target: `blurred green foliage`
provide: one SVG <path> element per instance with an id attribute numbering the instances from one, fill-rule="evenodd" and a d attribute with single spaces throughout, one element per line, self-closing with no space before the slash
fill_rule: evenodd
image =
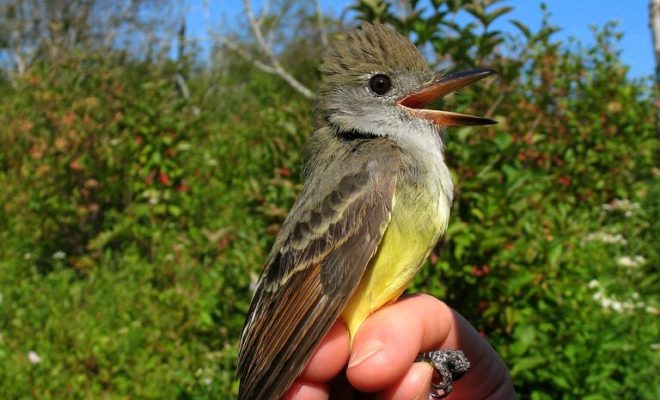
<path id="1" fill-rule="evenodd" d="M 112 55 L 72 54 L 55 63 L 35 65 L 21 78 L 0 80 L 0 243 L 0 392 L 3 398 L 232 398 L 237 391 L 233 376 L 237 342 L 256 278 L 278 228 L 300 189 L 301 148 L 311 131 L 311 104 L 281 81 L 234 57 L 227 57 L 224 69 L 208 74 L 189 66 L 190 99 L 178 97 L 174 82 L 177 65 L 133 62 Z M 658 247 L 660 208 L 658 149 L 650 80 L 631 80 L 619 59 L 615 25 L 595 29 L 595 45 L 557 42 L 548 18 L 536 33 L 517 20 L 511 22 L 521 34 L 512 35 L 490 28 L 510 11 L 495 1 L 411 1 L 407 12 L 398 16 L 394 2 L 362 0 L 351 7 L 358 19 L 386 22 L 412 37 L 438 68 L 494 67 L 500 78 L 469 88 L 438 105 L 446 109 L 491 116 L 500 122 L 495 127 L 450 129 L 446 136 L 447 158 L 456 183 L 456 196 L 449 231 L 412 287 L 443 298 L 467 317 L 491 342 L 509 365 L 521 398 L 538 399 L 658 399 Z M 287 66 L 311 86 L 317 84 L 312 62 L 300 54 L 319 54 L 318 44 L 298 38 L 287 47 Z M 467 16 L 469 23 L 456 24 L 457 12 Z"/>

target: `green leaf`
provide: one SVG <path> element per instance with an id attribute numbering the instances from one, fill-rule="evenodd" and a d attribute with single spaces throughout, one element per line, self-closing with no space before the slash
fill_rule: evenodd
<path id="1" fill-rule="evenodd" d="M 504 150 L 508 148 L 513 142 L 513 140 L 510 134 L 503 132 L 498 132 L 495 137 L 494 140 L 499 150 Z"/>
<path id="2" fill-rule="evenodd" d="M 541 356 L 532 356 L 530 357 L 519 358 L 514 366 L 511 371 L 511 375 L 515 378 L 521 371 L 532 370 L 548 362 L 545 357 Z"/>
<path id="3" fill-rule="evenodd" d="M 531 39 L 533 35 L 530 29 L 525 24 L 518 20 L 510 20 L 510 22 L 518 28 L 523 34 L 526 39 L 529 40 Z"/>

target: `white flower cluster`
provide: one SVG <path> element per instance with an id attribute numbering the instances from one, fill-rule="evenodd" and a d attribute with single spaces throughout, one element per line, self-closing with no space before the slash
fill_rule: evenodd
<path id="1" fill-rule="evenodd" d="M 42 359 L 37 353 L 33 351 L 29 351 L 27 355 L 28 361 L 32 364 L 36 364 L 34 365 L 41 363 Z"/>
<path id="2" fill-rule="evenodd" d="M 637 255 L 632 256 L 622 256 L 617 259 L 617 264 L 619 267 L 630 268 L 636 268 L 644 264 L 646 260 L 643 256 Z"/>
<path id="3" fill-rule="evenodd" d="M 211 155 L 210 153 L 206 152 L 203 155 L 204 160 L 205 164 L 209 166 L 214 167 L 219 165 L 218 160 Z"/>
<path id="4" fill-rule="evenodd" d="M 177 150 L 183 151 L 187 151 L 188 150 L 192 147 L 190 143 L 186 142 L 180 142 L 177 146 Z"/>
<path id="5" fill-rule="evenodd" d="M 146 190 L 142 193 L 142 197 L 148 199 L 149 204 L 152 205 L 157 205 L 160 201 L 161 197 L 161 193 L 157 190 L 151 188 Z"/>
<path id="6" fill-rule="evenodd" d="M 651 306 L 640 300 L 640 295 L 636 292 L 631 295 L 631 299 L 624 301 L 620 301 L 613 297 L 607 296 L 604 289 L 601 286 L 599 281 L 593 279 L 588 284 L 588 288 L 596 290 L 592 297 L 592 298 L 604 308 L 618 313 L 622 313 L 624 312 L 629 313 L 637 309 L 643 309 L 650 314 L 657 315 L 660 311 L 655 307 Z"/>
<path id="7" fill-rule="evenodd" d="M 200 382 L 204 385 L 207 386 L 211 386 L 213 383 L 213 379 L 214 371 L 210 368 L 206 367 L 208 368 L 200 368 L 195 371 L 195 375 L 199 381 Z"/>
<path id="8" fill-rule="evenodd" d="M 623 212 L 626 217 L 632 216 L 634 212 L 640 210 L 640 205 L 627 199 L 616 199 L 609 203 L 603 204 L 602 207 L 605 211 L 611 212 L 614 211 L 618 211 Z"/>
<path id="9" fill-rule="evenodd" d="M 627 240 L 620 234 L 612 234 L 605 232 L 596 232 L 588 235 L 586 238 L 587 241 L 598 241 L 609 244 L 618 244 L 627 245 Z"/>

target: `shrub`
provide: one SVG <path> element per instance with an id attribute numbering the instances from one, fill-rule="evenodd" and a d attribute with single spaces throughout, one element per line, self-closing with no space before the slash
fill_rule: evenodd
<path id="1" fill-rule="evenodd" d="M 183 100 L 174 89 L 175 64 L 136 63 L 113 55 L 71 55 L 56 64 L 33 66 L 22 79 L 0 79 L 0 186 L 0 242 L 0 392 L 7 397 L 79 398 L 130 397 L 225 398 L 235 396 L 237 385 L 233 378 L 237 344 L 253 286 L 275 235 L 301 187 L 299 179 L 302 146 L 311 129 L 311 104 L 300 98 L 283 82 L 233 58 L 209 75 L 186 65 L 192 97 Z M 658 226 L 657 143 L 650 81 L 629 79 L 618 55 L 616 27 L 608 24 L 595 32 L 595 45 L 553 41 L 554 27 L 547 20 L 537 33 L 516 21 L 519 37 L 492 30 L 492 23 L 508 13 L 495 2 L 455 1 L 410 2 L 413 8 L 403 20 L 393 13 L 389 2 L 360 1 L 354 7 L 358 18 L 391 23 L 417 41 L 439 68 L 493 67 L 501 77 L 472 87 L 443 101 L 442 108 L 494 117 L 500 123 L 496 127 L 451 129 L 446 134 L 447 158 L 457 186 L 448 235 L 412 286 L 447 300 L 487 336 L 510 367 L 521 398 L 657 398 L 660 394 L 654 365 L 657 305 Z M 316 85 L 309 58 L 298 65 L 293 59 L 286 64 L 304 71 L 307 84 Z M 456 12 L 471 18 L 465 25 L 452 22 Z M 298 47 L 285 50 L 293 55 L 305 52 Z M 310 46 L 314 43 L 297 40 L 295 46 Z"/>

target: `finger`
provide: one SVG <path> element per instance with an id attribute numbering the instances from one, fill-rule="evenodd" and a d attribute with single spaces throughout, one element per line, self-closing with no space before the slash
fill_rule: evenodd
<path id="1" fill-rule="evenodd" d="M 357 333 L 347 371 L 349 382 L 359 390 L 369 392 L 380 391 L 390 387 L 404 378 L 419 352 L 439 347 L 448 338 L 453 322 L 453 314 L 450 308 L 435 298 L 425 295 L 414 295 L 403 299 L 389 306 L 382 308 L 367 319 Z"/>
<path id="2" fill-rule="evenodd" d="M 325 337 L 321 342 L 300 376 L 288 390 L 283 398 L 286 400 L 321 400 L 329 398 L 329 392 L 327 383 L 333 379 L 343 368 L 346 364 L 349 356 L 349 348 L 350 344 L 348 332 L 343 322 L 339 320 L 333 326 Z"/>
<path id="3" fill-rule="evenodd" d="M 342 320 L 338 320 L 333 326 L 325 337 L 321 342 L 299 378 L 303 381 L 324 383 L 331 380 L 343 369 L 347 362 L 350 354 L 350 343 L 348 331 Z"/>
<path id="4" fill-rule="evenodd" d="M 508 399 L 516 397 L 507 367 L 491 346 L 474 328 L 470 323 L 444 303 L 428 295 L 413 295 L 402 300 L 389 307 L 381 309 L 390 316 L 381 316 L 383 323 L 389 323 L 393 319 L 400 319 L 399 325 L 407 325 L 411 343 L 410 337 L 420 336 L 419 346 L 414 353 L 414 357 L 420 352 L 425 352 L 445 348 L 462 350 L 471 363 L 471 368 L 460 381 L 455 382 L 451 398 L 456 400 L 465 399 L 483 398 L 496 399 Z M 401 347 L 397 348 L 395 343 L 395 350 L 408 351 Z M 394 328 L 383 326 L 382 330 L 389 330 Z"/>
<path id="5" fill-rule="evenodd" d="M 419 400 L 429 400 L 429 390 L 433 373 L 433 368 L 429 363 L 423 362 L 417 362 L 412 365 L 404 377 L 398 382 L 391 387 L 382 392 L 377 395 L 377 399 L 382 400 L 406 400 L 410 399 Z"/>
<path id="6" fill-rule="evenodd" d="M 298 380 L 291 386 L 282 399 L 285 400 L 324 400 L 329 399 L 328 388 L 326 384 L 320 383 L 304 382 Z"/>

